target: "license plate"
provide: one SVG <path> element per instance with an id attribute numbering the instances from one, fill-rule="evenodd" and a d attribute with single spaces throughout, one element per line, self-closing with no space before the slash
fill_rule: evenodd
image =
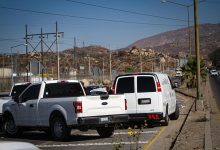
<path id="1" fill-rule="evenodd" d="M 141 99 L 138 99 L 138 104 L 151 104 L 151 99 L 149 98 L 145 98 Z"/>
<path id="2" fill-rule="evenodd" d="M 99 121 L 103 122 L 107 122 L 108 121 L 108 117 L 104 117 L 99 119 L 101 120 Z"/>

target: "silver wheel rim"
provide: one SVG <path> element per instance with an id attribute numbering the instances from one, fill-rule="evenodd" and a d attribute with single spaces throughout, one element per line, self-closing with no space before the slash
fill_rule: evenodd
<path id="1" fill-rule="evenodd" d="M 13 120 L 7 120 L 5 124 L 5 130 L 10 134 L 15 134 L 17 132 L 17 128 Z"/>
<path id="2" fill-rule="evenodd" d="M 56 137 L 61 137 L 62 135 L 63 127 L 61 122 L 59 121 L 58 121 L 54 123 L 54 133 Z"/>

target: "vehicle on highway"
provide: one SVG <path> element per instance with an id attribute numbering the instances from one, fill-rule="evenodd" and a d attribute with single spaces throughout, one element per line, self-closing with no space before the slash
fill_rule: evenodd
<path id="1" fill-rule="evenodd" d="M 176 97 L 175 93 L 174 88 L 167 74 L 159 73 L 137 73 L 135 74 L 127 74 L 116 76 L 112 89 L 114 94 L 125 94 L 127 101 L 129 120 L 131 122 L 146 122 L 151 123 L 157 121 L 162 121 L 162 125 L 168 125 L 169 121 L 169 118 L 174 120 L 178 119 L 179 115 L 179 108 L 176 101 Z"/>
<path id="2" fill-rule="evenodd" d="M 210 75 L 213 76 L 218 76 L 218 72 L 214 69 L 213 69 L 211 70 L 210 71 Z"/>
<path id="3" fill-rule="evenodd" d="M 171 78 L 171 82 L 175 87 L 179 87 L 181 84 L 181 77 L 179 76 L 175 76 Z"/>
<path id="4" fill-rule="evenodd" d="M 85 88 L 87 92 L 88 95 L 105 95 L 109 93 L 107 91 L 106 88 L 101 85 L 90 85 Z"/>
<path id="5" fill-rule="evenodd" d="M 24 90 L 20 96 L 9 102 L 3 105 L 3 128 L 5 135 L 9 137 L 13 137 L 20 136 L 23 128 L 28 129 L 26 128 L 37 130 L 43 130 L 51 134 L 55 141 L 56 140 L 63 141 L 68 139 L 71 129 L 78 129 L 82 131 L 86 131 L 89 129 L 96 129 L 101 137 L 109 137 L 113 134 L 115 125 L 120 123 L 127 122 L 128 118 L 127 111 L 127 103 L 124 95 L 106 95 L 90 96 L 86 96 L 84 89 L 80 81 L 76 80 L 66 80 L 64 81 L 54 80 L 52 81 L 43 81 L 38 83 L 34 83 Z"/>
<path id="6" fill-rule="evenodd" d="M 3 104 L 8 102 L 8 101 L 12 100 L 13 97 L 16 97 L 20 95 L 30 84 L 29 82 L 24 82 L 26 83 L 17 83 L 13 85 L 11 89 L 9 94 L 4 96 L 5 97 L 1 97 L 0 100 L 0 129 L 1 131 L 2 119 L 2 110 Z"/>

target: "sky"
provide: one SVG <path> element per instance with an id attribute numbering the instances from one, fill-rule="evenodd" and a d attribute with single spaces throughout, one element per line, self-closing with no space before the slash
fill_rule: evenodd
<path id="1" fill-rule="evenodd" d="M 190 25 L 194 25 L 193 10 L 193 0 L 169 0 L 186 6 L 182 6 L 168 2 L 162 3 L 161 0 L 0 0 L 0 53 L 10 53 L 11 50 L 21 53 L 25 53 L 25 46 L 20 44 L 25 44 L 25 25 L 27 25 L 27 31 L 28 35 L 37 34 L 41 34 L 41 28 L 43 33 L 56 33 L 56 21 L 58 25 L 58 32 L 62 32 L 64 33 L 59 39 L 59 47 L 60 51 L 74 47 L 74 37 L 76 40 L 76 46 L 79 47 L 93 45 L 100 45 L 113 50 L 126 47 L 134 42 L 143 38 L 158 34 L 164 32 L 187 27 L 187 5 L 192 5 L 189 7 L 190 21 Z M 208 23 L 220 23 L 220 0 L 199 0 L 198 8 L 199 20 L 199 24 Z M 30 45 L 29 46 L 30 51 L 34 48 L 38 51 L 42 48 L 38 44 L 40 40 L 39 36 L 29 36 Z M 43 45 L 46 51 L 51 45 L 51 49 L 55 49 L 55 45 L 53 43 L 55 39 L 54 35 L 44 36 L 44 40 L 47 45 Z"/>

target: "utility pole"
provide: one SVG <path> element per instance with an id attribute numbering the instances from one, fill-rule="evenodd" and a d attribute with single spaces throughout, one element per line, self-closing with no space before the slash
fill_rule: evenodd
<path id="1" fill-rule="evenodd" d="M 60 78 L 60 68 L 58 67 L 60 67 L 59 63 L 60 59 L 59 54 L 58 39 L 58 32 L 57 21 L 56 23 L 56 34 L 55 32 L 56 36 L 55 34 L 56 38 L 56 44 L 57 58 L 57 80 L 61 79 Z"/>
<path id="2" fill-rule="evenodd" d="M 199 39 L 199 32 L 198 17 L 198 0 L 194 0 L 194 16 L 195 32 L 195 41 L 196 57 L 196 63 L 197 65 L 196 70 L 197 68 L 196 72 L 197 86 L 197 97 L 195 105 L 195 109 L 197 112 L 197 105 L 200 106 L 200 104 L 203 110 L 203 102 L 200 98 L 200 74 L 201 76 L 200 71 L 200 54 Z"/>
<path id="3" fill-rule="evenodd" d="M 188 36 L 189 40 L 188 38 L 189 42 L 189 55 L 191 58 L 191 39 L 190 24 L 190 18 L 189 14 L 190 16 L 189 11 L 189 9 L 192 5 L 193 7 L 193 4 L 189 5 L 186 5 L 172 1 L 168 0 L 161 0 L 162 3 L 167 3 L 165 2 L 169 3 L 181 6 L 182 7 L 186 7 L 187 9 L 188 23 Z"/>
<path id="4" fill-rule="evenodd" d="M 110 81 L 112 81 L 112 68 L 111 59 L 112 59 L 111 56 L 112 58 L 111 54 L 111 50 L 109 46 L 109 70 L 110 68 L 109 73 Z"/>
<path id="5" fill-rule="evenodd" d="M 102 79 L 104 82 L 104 57 L 103 59 L 103 67 L 102 71 L 103 69 L 103 74 Z"/>
<path id="6" fill-rule="evenodd" d="M 142 58 L 141 49 L 139 49 L 140 62 L 141 74 L 143 70 L 142 65 Z"/>
<path id="7" fill-rule="evenodd" d="M 30 81 L 29 80 L 28 78 L 29 68 L 30 70 L 28 63 L 29 65 L 28 58 L 28 37 L 27 24 L 25 25 L 26 31 L 25 37 L 26 51 L 26 66 L 27 64 L 26 71 L 26 82 Z"/>
<path id="8" fill-rule="evenodd" d="M 43 47 L 43 37 L 44 39 L 42 29 L 41 27 L 41 34 L 40 38 L 41 48 L 41 63 L 44 67 L 44 60 Z M 44 81 L 44 68 L 41 68 L 42 73 L 41 71 L 42 81 Z"/>
<path id="9" fill-rule="evenodd" d="M 91 75 L 91 65 L 90 54 L 89 55 L 89 75 Z"/>
<path id="10" fill-rule="evenodd" d="M 78 68 L 77 67 L 76 56 L 76 37 L 74 37 L 74 69 Z"/>

